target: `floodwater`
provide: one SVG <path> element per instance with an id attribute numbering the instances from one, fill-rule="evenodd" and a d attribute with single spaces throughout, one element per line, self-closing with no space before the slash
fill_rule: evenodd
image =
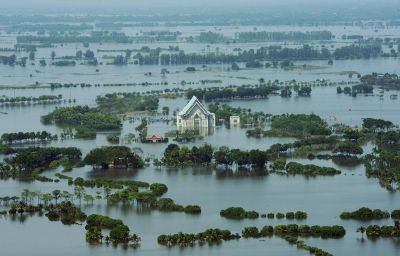
<path id="1" fill-rule="evenodd" d="M 274 225 L 288 223 L 302 223 L 312 225 L 343 225 L 347 232 L 343 239 L 326 239 L 306 238 L 306 243 L 323 249 L 335 255 L 381 255 L 390 256 L 399 255 L 400 241 L 395 239 L 362 240 L 356 230 L 360 225 L 379 224 L 391 224 L 391 220 L 363 222 L 353 221 L 343 221 L 338 217 L 342 211 L 351 211 L 363 206 L 391 211 L 400 208 L 400 195 L 383 190 L 375 179 L 368 179 L 365 175 L 363 166 L 349 167 L 338 166 L 330 161 L 294 159 L 299 162 L 335 167 L 343 173 L 332 177 L 305 178 L 300 176 L 260 175 L 241 175 L 235 172 L 214 171 L 203 168 L 171 169 L 149 166 L 141 170 L 95 171 L 88 166 L 76 169 L 66 174 L 73 177 L 96 178 L 103 177 L 165 183 L 169 189 L 165 197 L 170 197 L 180 204 L 199 204 L 202 208 L 202 215 L 196 216 L 180 213 L 167 213 L 139 210 L 131 206 L 107 206 L 103 200 L 96 200 L 92 206 L 81 206 L 86 213 L 98 213 L 121 219 L 142 238 L 141 247 L 135 250 L 103 245 L 95 246 L 87 245 L 83 226 L 65 226 L 59 222 L 49 222 L 46 217 L 30 216 L 23 218 L 6 216 L 0 217 L 0 255 L 127 255 L 133 253 L 137 255 L 250 255 L 309 255 L 279 238 L 247 239 L 225 242 L 217 246 L 197 246 L 183 249 L 159 247 L 156 240 L 158 235 L 180 232 L 199 232 L 209 228 L 225 228 L 238 233 L 246 226 Z M 113 92 L 125 92 L 142 91 L 179 87 L 225 86 L 231 84 L 255 84 L 259 79 L 288 81 L 294 79 L 301 81 L 312 81 L 318 79 L 328 79 L 332 81 L 356 81 L 355 77 L 349 78 L 341 71 L 354 71 L 364 74 L 374 72 L 397 73 L 400 62 L 399 58 L 335 61 L 331 67 L 323 61 L 297 62 L 324 68 L 311 71 L 263 69 L 245 69 L 237 72 L 227 71 L 228 65 L 210 65 L 203 71 L 192 73 L 184 72 L 185 66 L 172 66 L 167 68 L 172 72 L 164 78 L 159 74 L 162 66 L 124 66 L 102 65 L 98 74 L 93 67 L 84 66 L 68 67 L 37 66 L 17 67 L 0 66 L 0 86 L 25 86 L 37 82 L 45 84 L 50 82 L 73 83 L 131 83 L 167 81 L 170 85 L 75 88 L 8 89 L 0 90 L 0 95 L 13 96 L 36 96 L 44 94 L 62 94 L 64 99 L 77 99 L 75 104 L 95 106 L 95 96 Z M 336 87 L 314 87 L 311 97 L 299 97 L 283 98 L 275 96 L 260 100 L 226 102 L 231 105 L 273 114 L 288 113 L 316 113 L 330 123 L 343 123 L 358 127 L 365 117 L 383 118 L 400 124 L 399 101 L 390 99 L 391 92 L 378 93 L 376 89 L 374 96 L 359 95 L 355 97 L 336 93 Z M 54 125 L 46 126 L 40 123 L 40 117 L 53 110 L 57 105 L 37 105 L 22 107 L 0 107 L 0 111 L 8 114 L 0 114 L 0 134 L 9 132 L 46 130 L 59 135 L 63 129 Z M 295 138 L 246 138 L 245 129 L 229 129 L 218 126 L 213 135 L 186 145 L 190 146 L 208 143 L 214 147 L 225 146 L 244 149 L 267 149 L 271 144 L 293 142 Z M 295 211 L 300 210 L 308 212 L 308 219 L 303 221 L 275 220 L 264 219 L 235 221 L 219 217 L 219 211 L 230 206 L 240 206 L 248 210 L 255 210 L 261 213 Z M 20 195 L 23 189 L 46 192 L 56 189 L 74 191 L 63 181 L 56 183 L 9 181 L 0 181 L 0 196 Z M 96 140 L 70 140 L 51 142 L 51 146 L 77 146 L 85 154 L 93 148 L 109 144 L 106 139 L 107 132 L 98 133 Z M 140 147 L 146 156 L 160 157 L 168 144 L 142 144 L 133 142 L 125 145 L 132 147 Z M 177 128 L 171 123 L 154 122 L 149 125 L 149 133 L 164 133 Z M 186 99 L 178 98 L 173 100 L 160 99 L 160 107 L 169 106 L 171 113 L 185 105 Z M 122 135 L 135 132 L 136 122 L 124 121 Z M 223 84 L 199 85 L 200 79 L 221 79 Z M 356 28 L 334 28 L 337 35 L 349 30 L 355 34 L 361 32 Z M 73 54 L 78 46 L 65 44 L 62 50 Z M 51 49 L 40 49 L 36 58 L 50 55 Z M 192 85 L 180 86 L 182 80 L 196 82 Z M 55 171 L 47 171 L 43 174 L 53 178 Z M 209 31 L 208 27 L 183 28 Z M 375 32 L 361 30 L 363 35 L 371 35 Z M 225 33 L 233 33 L 237 30 L 232 28 Z M 154 76 L 144 76 L 148 72 L 152 72 Z M 86 189 L 93 194 L 98 190 Z M 64 103 L 60 106 L 67 106 L 71 103 Z M 131 48 L 141 48 L 137 44 Z M 388 35 L 394 31 L 386 31 Z"/>

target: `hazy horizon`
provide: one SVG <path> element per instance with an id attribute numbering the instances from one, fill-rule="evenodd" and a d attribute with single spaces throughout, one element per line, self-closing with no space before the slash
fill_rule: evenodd
<path id="1" fill-rule="evenodd" d="M 343 0 L 334 1 L 324 0 L 304 0 L 300 1 L 290 0 L 273 1 L 269 0 L 248 0 L 244 2 L 237 0 L 230 1 L 224 0 L 208 0 L 198 1 L 188 0 L 184 1 L 176 0 L 170 0 L 166 1 L 158 0 L 116 0 L 112 1 L 102 0 L 86 0 L 82 1 L 74 0 L 18 0 L 14 1 L 0 0 L 1 8 L 0 13 L 5 14 L 60 14 L 65 13 L 88 14 L 158 14 L 163 14 L 184 12 L 181 14 L 217 13 L 221 11 L 242 12 L 271 12 L 271 8 L 274 10 L 281 10 L 287 12 L 297 12 L 302 10 L 312 12 L 324 11 L 326 12 L 345 11 L 351 9 L 361 9 L 370 10 L 387 8 L 388 11 L 396 11 L 400 12 L 400 0 L 386 0 L 382 1 L 362 0 L 351 0 L 347 1 Z"/>

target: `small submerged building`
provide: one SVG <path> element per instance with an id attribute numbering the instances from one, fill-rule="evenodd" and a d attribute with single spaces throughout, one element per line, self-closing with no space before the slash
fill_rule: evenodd
<path id="1" fill-rule="evenodd" d="M 240 116 L 234 115 L 232 116 L 230 116 L 230 124 L 229 124 L 231 128 L 236 127 L 240 127 Z"/>
<path id="2" fill-rule="evenodd" d="M 157 134 L 153 134 L 151 135 L 147 135 L 145 138 L 146 142 L 149 143 L 161 143 L 165 140 L 164 139 L 161 135 Z"/>
<path id="3" fill-rule="evenodd" d="M 208 111 L 205 107 L 197 98 L 198 97 L 193 96 L 187 104 L 177 115 L 177 126 L 179 131 L 192 130 L 199 131 L 199 135 L 205 135 L 209 134 L 211 130 L 215 128 L 215 114 Z"/>

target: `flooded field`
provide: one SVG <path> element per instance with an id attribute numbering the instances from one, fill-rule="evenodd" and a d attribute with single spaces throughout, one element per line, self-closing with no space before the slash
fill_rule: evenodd
<path id="1" fill-rule="evenodd" d="M 51 222 L 37 214 L 0 215 L 0 254 L 10 256 L 25 255 L 232 255 L 309 255 L 308 251 L 300 250 L 278 237 L 227 241 L 213 246 L 165 247 L 157 243 L 157 235 L 184 232 L 193 233 L 216 227 L 238 233 L 245 227 L 293 223 L 312 225 L 342 225 L 346 230 L 345 237 L 336 239 L 304 238 L 305 242 L 336 255 L 394 256 L 400 253 L 400 240 L 394 238 L 362 239 L 356 229 L 362 225 L 389 225 L 394 222 L 390 219 L 365 221 L 343 220 L 338 216 L 343 212 L 365 207 L 390 211 L 400 208 L 400 195 L 398 191 L 388 191 L 381 187 L 377 179 L 367 177 L 363 164 L 348 166 L 338 165 L 332 161 L 294 157 L 287 160 L 305 164 L 332 167 L 342 171 L 339 175 L 310 177 L 227 170 L 199 166 L 158 168 L 151 162 L 141 169 L 98 170 L 89 165 L 78 167 L 65 174 L 73 178 L 127 180 L 162 183 L 168 186 L 168 192 L 163 196 L 183 205 L 201 205 L 201 215 L 143 209 L 131 204 L 107 204 L 106 199 L 95 200 L 93 204 L 82 204 L 81 208 L 87 215 L 97 213 L 121 220 L 135 233 L 141 236 L 141 246 L 136 249 L 110 245 L 91 245 L 85 241 L 85 225 L 64 225 L 59 222 Z M 261 77 L 266 81 L 297 81 L 310 82 L 323 79 L 332 82 L 359 82 L 357 74 L 364 75 L 372 73 L 399 73 L 400 57 L 338 60 L 329 65 L 327 60 L 292 61 L 296 67 L 308 66 L 314 68 L 245 68 L 243 63 L 240 70 L 234 71 L 229 64 L 190 65 L 196 67 L 196 72 L 185 72 L 187 65 L 108 65 L 104 55 L 117 55 L 99 50 L 139 49 L 143 46 L 167 48 L 172 44 L 188 52 L 199 53 L 214 52 L 233 53 L 235 48 L 250 49 L 282 44 L 286 42 L 210 44 L 179 42 L 162 43 L 91 43 L 90 47 L 102 64 L 97 66 L 77 65 L 69 67 L 39 66 L 39 60 L 46 59 L 49 63 L 52 50 L 59 56 L 74 55 L 77 50 L 86 50 L 81 43 L 55 44 L 54 48 L 37 48 L 36 59 L 24 67 L 0 65 L 0 97 L 37 97 L 41 95 L 61 95 L 64 100 L 59 104 L 12 106 L 0 106 L 0 134 L 18 132 L 47 131 L 53 134 L 62 134 L 66 127 L 41 122 L 41 117 L 60 107 L 84 105 L 97 107 L 96 97 L 112 93 L 141 92 L 179 88 L 183 90 L 234 85 L 258 84 Z M 354 128 L 361 128 L 364 117 L 388 120 L 398 126 L 400 122 L 400 106 L 396 90 L 381 90 L 377 84 L 372 94 L 359 93 L 356 97 L 337 93 L 337 86 L 314 86 L 310 97 L 293 96 L 287 98 L 274 94 L 262 99 L 236 99 L 222 102 L 229 105 L 275 115 L 284 114 L 317 114 L 329 125 L 344 124 Z M 190 142 L 149 143 L 120 141 L 119 145 L 140 150 L 142 158 L 161 159 L 169 143 L 190 147 L 209 144 L 216 149 L 222 146 L 244 150 L 266 150 L 276 143 L 292 143 L 300 138 L 268 136 L 257 138 L 247 136 L 246 131 L 254 127 L 232 128 L 222 125 L 216 127 L 213 134 Z M 238 32 L 254 31 L 331 31 L 335 38 L 330 42 L 310 42 L 316 48 L 324 44 L 338 47 L 349 44 L 341 35 L 353 34 L 379 38 L 400 36 L 398 27 L 384 29 L 364 28 L 357 26 L 242 26 L 204 26 L 158 27 L 157 30 L 179 31 L 185 36 L 195 36 L 202 32 L 216 31 L 232 38 Z M 121 138 L 131 133 L 137 134 L 136 128 L 142 117 L 149 117 L 148 134 L 163 134 L 176 130 L 174 111 L 181 110 L 188 101 L 187 97 L 181 96 L 172 99 L 160 98 L 156 115 L 143 114 L 122 120 L 122 128 L 118 133 Z M 20 195 L 24 189 L 49 193 L 56 189 L 73 193 L 74 188 L 65 181 L 55 182 L 28 181 L 8 179 L 0 181 L 0 196 Z M 307 220 L 269 219 L 265 218 L 236 220 L 221 218 L 219 211 L 232 206 L 239 206 L 262 213 L 273 212 L 304 211 L 308 213 Z M 78 147 L 84 156 L 95 148 L 112 145 L 106 138 L 112 131 L 99 131 L 93 140 L 77 139 L 56 140 L 40 146 L 53 147 Z M 125 84 L 134 82 L 138 85 L 49 88 L 51 83 Z M 17 34 L 3 32 L 0 36 L 0 48 L 14 47 Z M 124 27 L 121 31 L 131 36 L 156 29 L 149 27 Z M 57 170 L 47 170 L 42 173 L 45 177 L 55 178 L 54 174 L 63 171 L 60 166 Z M 103 192 L 103 188 L 87 188 L 87 193 Z M 304 42 L 289 42 L 288 47 L 300 47 Z M 221 80 L 217 83 L 202 84 L 200 80 Z M 366 144 L 363 151 L 372 152 L 373 144 Z M 171 110 L 168 115 L 160 115 L 164 106 Z M 160 73 L 165 67 L 170 72 L 165 76 Z M 27 52 L 17 52 L 18 59 Z M 0 204 L 0 210 L 8 210 L 5 205 Z M 10 156 L 0 154 L 1 161 Z M 154 85 L 141 85 L 146 82 Z"/>

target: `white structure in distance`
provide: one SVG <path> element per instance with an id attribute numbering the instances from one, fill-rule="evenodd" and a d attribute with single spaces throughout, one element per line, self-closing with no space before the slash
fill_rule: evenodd
<path id="1" fill-rule="evenodd" d="M 234 115 L 235 116 L 230 116 L 230 127 L 240 127 L 240 116 Z"/>

